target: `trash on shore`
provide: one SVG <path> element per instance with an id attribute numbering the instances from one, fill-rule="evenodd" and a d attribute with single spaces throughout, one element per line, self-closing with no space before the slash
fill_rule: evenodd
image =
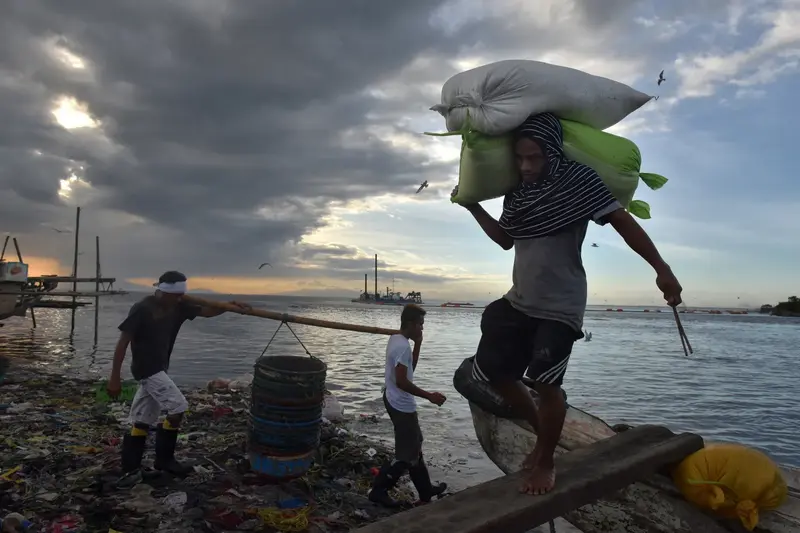
<path id="1" fill-rule="evenodd" d="M 246 446 L 250 389 L 219 381 L 203 390 L 185 391 L 190 407 L 183 425 L 177 457 L 194 465 L 195 472 L 184 479 L 152 473 L 131 490 L 114 488 L 120 474 L 119 451 L 129 407 L 127 403 L 102 401 L 97 397 L 97 383 L 44 374 L 26 369 L 16 369 L 0 387 L 0 519 L 17 512 L 7 524 L 29 520 L 27 531 L 50 533 L 87 533 L 116 531 L 120 533 L 277 530 L 282 531 L 345 531 L 399 512 L 372 504 L 367 498 L 374 474 L 392 453 L 384 445 L 354 433 L 325 419 L 315 463 L 304 477 L 274 486 L 250 470 Z M 412 503 L 416 495 L 408 485 L 401 485 L 393 497 Z M 153 444 L 150 440 L 144 465 L 152 465 Z"/>

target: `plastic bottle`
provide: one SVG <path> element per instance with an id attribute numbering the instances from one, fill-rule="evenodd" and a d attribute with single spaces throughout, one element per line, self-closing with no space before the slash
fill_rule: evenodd
<path id="1" fill-rule="evenodd" d="M 32 522 L 26 519 L 25 517 L 18 513 L 9 513 L 4 519 L 0 519 L 0 532 L 5 533 L 11 533 L 18 531 L 27 531 L 32 526 Z M 12 527 L 15 529 L 10 529 L 7 531 L 5 527 Z"/>

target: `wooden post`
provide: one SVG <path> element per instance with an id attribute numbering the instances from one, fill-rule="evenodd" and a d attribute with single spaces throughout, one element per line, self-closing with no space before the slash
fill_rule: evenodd
<path id="1" fill-rule="evenodd" d="M 14 245 L 18 260 L 20 263 L 24 263 L 23 257 L 16 237 L 13 237 L 13 245 Z M 35 315 L 35 311 L 33 307 L 30 308 L 33 328 L 35 329 L 37 326 Z M 1 257 L 4 256 L 5 251 L 9 236 L 7 236 L 3 248 L 3 252 Z"/>
<path id="2" fill-rule="evenodd" d="M 94 346 L 96 347 L 98 343 L 99 315 L 100 296 L 99 298 L 100 288 L 101 271 L 100 262 L 100 245 L 99 236 L 96 236 L 96 269 L 95 292 L 98 294 L 95 297 L 94 331 Z"/>
<path id="3" fill-rule="evenodd" d="M 79 241 L 80 219 L 81 207 L 77 207 L 74 250 L 73 267 L 72 276 L 77 279 L 78 271 Z M 76 297 L 72 296 L 71 325 L 71 333 L 74 333 L 75 326 L 76 302 Z M 77 292 L 77 281 L 73 281 L 72 293 Z"/>
<path id="4" fill-rule="evenodd" d="M 17 256 L 19 262 L 22 263 L 24 262 L 23 259 L 19 245 L 17 239 L 15 238 L 17 237 L 13 238 L 13 242 Z"/>

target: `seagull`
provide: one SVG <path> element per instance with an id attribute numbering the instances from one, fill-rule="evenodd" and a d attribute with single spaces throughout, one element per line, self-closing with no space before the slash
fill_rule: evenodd
<path id="1" fill-rule="evenodd" d="M 659 75 L 659 77 L 657 83 L 659 87 L 665 80 L 666 82 L 666 78 L 664 78 L 664 70 L 662 70 Z"/>
<path id="2" fill-rule="evenodd" d="M 419 187 L 417 191 L 416 192 L 417 194 L 423 190 L 423 189 L 428 187 L 428 185 L 429 185 L 427 180 L 425 180 Z"/>
<path id="3" fill-rule="evenodd" d="M 600 247 L 596 244 L 598 243 L 592 243 L 592 245 L 591 246 L 595 248 Z"/>
<path id="4" fill-rule="evenodd" d="M 272 267 L 273 266 L 269 263 L 265 262 L 266 263 L 262 263 L 258 268 L 259 270 L 263 268 L 264 266 L 268 266 Z"/>
<path id="5" fill-rule="evenodd" d="M 58 233 L 71 233 L 72 231 L 68 229 L 60 229 L 53 226 L 46 226 L 49 228 Z"/>

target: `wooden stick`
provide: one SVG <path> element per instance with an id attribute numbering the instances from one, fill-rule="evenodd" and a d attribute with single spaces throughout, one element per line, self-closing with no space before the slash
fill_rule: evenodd
<path id="1" fill-rule="evenodd" d="M 96 268 L 95 291 L 96 295 L 95 298 L 94 321 L 94 346 L 96 347 L 98 343 L 99 317 L 100 296 L 99 296 L 101 285 L 100 279 L 101 277 L 100 252 L 100 245 L 99 236 L 96 236 Z"/>
<path id="2" fill-rule="evenodd" d="M 24 263 L 20 248 L 16 237 L 14 237 L 13 242 L 19 262 Z M 37 328 L 37 325 L 34 308 L 32 306 L 30 309 L 33 329 Z M 6 241 L 3 248 L 3 255 L 5 252 L 5 247 L 8 242 L 8 237 L 6 237 Z M 21 299 L 24 301 L 24 298 Z"/>
<path id="3" fill-rule="evenodd" d="M 214 300 L 209 300 L 195 296 L 185 295 L 182 300 L 191 304 L 218 309 L 238 314 L 263 318 L 290 323 L 294 323 L 333 329 L 366 333 L 385 335 L 391 335 L 398 334 L 399 330 L 330 321 L 298 316 L 268 310 L 253 308 L 245 309 L 230 303 Z"/>
<path id="4" fill-rule="evenodd" d="M 80 218 L 81 208 L 77 206 L 76 220 L 73 265 L 73 270 L 72 274 L 73 278 L 72 292 L 77 294 L 77 286 L 78 266 L 79 246 Z M 71 334 L 74 333 L 76 313 L 76 306 L 74 305 L 76 301 L 74 295 L 72 299 L 73 306 L 71 312 Z"/>

